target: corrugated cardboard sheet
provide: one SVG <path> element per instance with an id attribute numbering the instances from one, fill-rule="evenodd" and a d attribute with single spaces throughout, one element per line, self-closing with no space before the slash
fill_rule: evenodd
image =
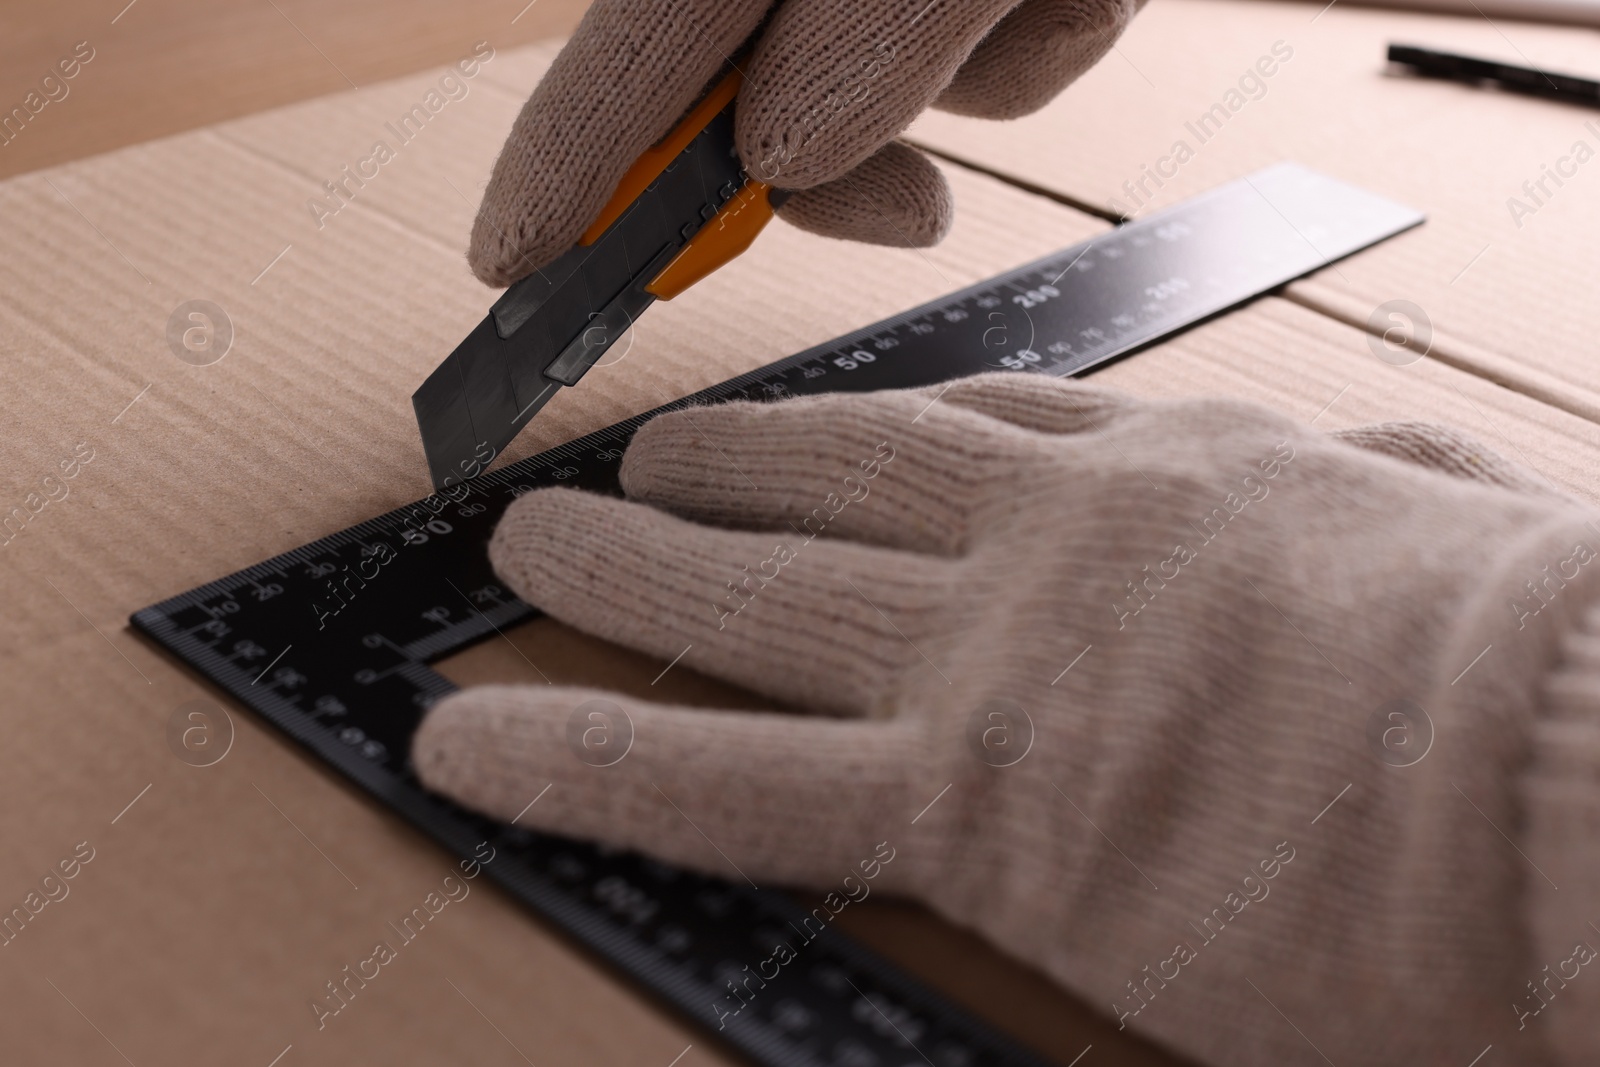
<path id="1" fill-rule="evenodd" d="M 95 857 L 0 953 L 6 1063 L 225 1063 L 298 1065 L 364 1063 L 660 1064 L 726 1062 L 721 1053 L 480 883 L 320 1033 L 308 1002 L 438 884 L 450 860 L 236 709 L 234 749 L 215 767 L 190 768 L 166 748 L 172 710 L 206 690 L 124 628 L 130 611 L 416 498 L 429 488 L 408 395 L 484 312 L 492 296 L 469 277 L 461 252 L 483 180 L 518 104 L 551 52 L 496 55 L 471 78 L 443 84 L 437 71 L 121 151 L 0 183 L 1 513 L 27 512 L 0 551 L 0 689 L 6 732 L 0 751 L 0 903 L 10 909 L 83 841 Z M 625 351 L 551 404 L 513 451 L 523 456 L 1102 231 L 1106 222 L 960 167 L 948 167 L 961 217 L 948 242 L 928 252 L 859 248 L 775 226 L 744 259 L 643 320 Z M 1362 332 L 1285 299 L 1269 298 L 1105 371 L 1103 379 L 1149 395 L 1243 395 L 1330 428 L 1392 417 L 1454 422 L 1595 500 L 1597 425 L 1430 358 L 1401 369 L 1375 359 Z M 863 910 L 858 931 L 1065 1061 L 1093 1041 L 1103 1062 L 1158 1063 L 1036 978 L 910 910 Z M 955 123 L 923 129 L 953 150 L 1036 159 L 1028 173 L 1100 196 L 1128 162 L 1161 146 L 1109 137 L 1126 104 L 1088 106 L 1092 94 L 1156 101 L 1117 58 L 1038 122 L 976 136 Z M 1456 199 L 1435 203 L 1426 180 L 1315 151 L 1315 131 L 1268 132 L 1288 75 L 1251 121 L 1253 165 L 1284 152 L 1437 211 L 1427 231 L 1344 264 L 1350 292 L 1390 293 L 1384 280 L 1464 261 L 1495 231 L 1453 221 Z M 1540 248 L 1561 250 L 1554 212 L 1590 210 L 1573 194 L 1459 285 L 1419 297 L 1449 327 L 1564 376 L 1592 304 L 1564 305 L 1529 281 L 1517 291 L 1556 316 L 1528 338 L 1493 320 L 1483 288 Z M 588 675 L 639 689 L 658 668 L 540 622 L 512 636 L 560 679 Z M 169 315 L 194 298 L 216 302 L 231 321 L 231 350 L 209 367 L 180 361 L 167 341 Z M 448 670 L 462 680 L 522 677 L 528 668 L 504 642 L 463 655 Z M 1294 60 L 1309 71 L 1372 16 L 1330 11 Z M 1151 74 L 1212 90 L 1210 77 L 1157 62 L 1149 32 L 1124 46 Z M 1412 120 L 1452 121 L 1435 86 L 1373 86 L 1406 97 Z M 680 671 L 663 697 L 736 704 L 742 697 Z M 1219 148 L 1184 173 L 1194 189 L 1236 174 L 1239 160 Z M 1221 6 L 1161 5 L 1144 17 L 1204 21 Z M 1255 48 L 1217 33 L 1220 69 L 1254 58 Z M 1412 153 L 1422 173 L 1451 179 L 1449 164 Z M 419 104 L 428 116 L 408 138 L 397 126 Z M 1148 104 L 1164 123 L 1188 112 L 1171 101 Z M 382 140 L 392 157 L 353 183 Z M 1078 145 L 1110 143 L 1096 172 Z M 1496 124 L 1515 105 L 1484 98 Z M 1337 123 L 1320 137 L 1354 137 Z"/>

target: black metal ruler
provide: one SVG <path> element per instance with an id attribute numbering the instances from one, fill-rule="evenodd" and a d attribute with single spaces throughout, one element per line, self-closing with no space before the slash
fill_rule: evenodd
<path id="1" fill-rule="evenodd" d="M 497 582 L 485 546 L 505 506 L 525 491 L 556 484 L 618 494 L 617 467 L 628 441 L 650 412 L 474 479 L 137 612 L 131 625 L 464 859 L 485 839 L 498 851 L 486 870 L 513 896 L 761 1065 L 849 1067 L 969 1067 L 1039 1063 L 1037 1057 L 833 930 L 802 945 L 791 932 L 806 915 L 789 897 L 682 872 L 642 858 L 499 825 L 423 791 L 408 766 L 409 739 L 427 708 L 455 687 L 426 665 L 537 614 Z M 666 406 L 928 385 L 992 369 L 1072 376 L 1422 222 L 1418 212 L 1296 166 L 1284 163 L 1033 263 Z M 728 977 L 766 958 L 785 939 L 797 955 L 740 1014 L 724 1018 Z"/>

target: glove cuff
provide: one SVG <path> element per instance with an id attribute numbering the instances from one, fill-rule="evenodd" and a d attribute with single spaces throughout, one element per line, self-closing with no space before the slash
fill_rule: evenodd
<path id="1" fill-rule="evenodd" d="M 1600 1059 L 1600 1032 L 1593 1024 L 1600 1011 L 1600 846 L 1600 660 L 1600 605 L 1589 606 L 1562 641 L 1558 665 L 1546 676 L 1541 713 L 1533 728 L 1531 761 L 1521 781 L 1521 801 L 1525 818 L 1524 849 L 1545 878 L 1533 875 L 1524 901 L 1523 918 L 1534 944 L 1528 986 L 1517 1010 L 1524 1027 L 1545 1029 L 1548 1043 L 1561 1065 L 1591 1064 Z"/>

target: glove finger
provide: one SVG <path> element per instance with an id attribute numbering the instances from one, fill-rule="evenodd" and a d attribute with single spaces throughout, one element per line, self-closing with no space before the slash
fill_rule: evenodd
<path id="1" fill-rule="evenodd" d="M 1050 434 L 1075 434 L 1103 429 L 1136 404 L 1135 398 L 1117 390 L 1031 373 L 995 372 L 958 380 L 945 387 L 930 387 L 921 391 L 938 395 L 940 402 L 967 409 L 1027 430 Z"/>
<path id="2" fill-rule="evenodd" d="M 760 533 L 704 527 L 639 503 L 566 489 L 545 489 L 526 494 L 508 509 L 491 540 L 490 557 L 496 571 L 522 599 L 580 630 L 766 694 L 787 704 L 852 715 L 872 714 L 910 671 L 932 671 L 918 651 L 949 628 L 940 593 L 942 561 L 887 549 L 811 538 L 804 530 Z"/>
<path id="3" fill-rule="evenodd" d="M 996 25 L 976 48 L 932 106 L 953 113 L 991 119 L 1013 119 L 1040 109 L 1108 53 L 1145 0 L 1026 0 Z"/>
<path id="4" fill-rule="evenodd" d="M 496 162 L 473 227 L 468 256 L 473 273 L 488 286 L 506 286 L 542 267 L 570 248 L 599 213 L 635 159 L 671 129 L 759 24 L 769 0 L 675 0 L 663 5 L 654 0 L 596 0 L 523 107 Z"/>
<path id="5" fill-rule="evenodd" d="M 974 47 L 1018 0 L 937 0 L 931 3 L 880 3 L 846 15 L 836 0 L 789 0 L 778 8 L 751 57 L 736 116 L 736 139 L 741 158 L 753 176 L 784 188 L 804 189 L 831 182 L 855 168 L 900 133 L 944 90 Z"/>
<path id="6" fill-rule="evenodd" d="M 659 415 L 637 432 L 622 462 L 621 481 L 630 498 L 658 506 L 683 517 L 718 526 L 840 537 L 910 551 L 953 557 L 967 542 L 971 514 L 1001 468 L 1009 468 L 1029 443 L 1015 431 L 969 411 L 933 404 L 931 395 L 921 391 L 896 391 L 865 395 L 840 393 L 795 399 L 776 404 L 737 402 Z"/>
<path id="7" fill-rule="evenodd" d="M 711 711 L 652 704 L 602 690 L 560 687 L 484 686 L 452 695 L 431 709 L 414 736 L 412 759 L 424 784 L 475 810 L 523 826 L 635 850 L 732 881 L 836 888 L 847 873 L 861 882 L 887 822 L 916 814 L 907 799 L 907 777 L 917 749 L 901 724 L 808 719 L 773 713 Z"/>
<path id="8" fill-rule="evenodd" d="M 1349 444 L 1457 477 L 1539 495 L 1566 497 L 1526 468 L 1509 460 L 1471 436 L 1448 426 L 1418 421 L 1395 421 L 1331 432 L 1330 436 Z"/>
<path id="9" fill-rule="evenodd" d="M 898 141 L 891 141 L 849 172 L 833 180 L 792 194 L 778 209 L 778 215 L 795 227 L 824 236 L 894 247 L 928 247 L 938 243 L 949 231 L 954 214 L 953 195 L 941 171 L 922 153 Z"/>

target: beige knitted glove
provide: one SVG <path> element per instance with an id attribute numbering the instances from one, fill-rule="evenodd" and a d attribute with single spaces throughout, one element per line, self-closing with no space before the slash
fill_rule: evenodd
<path id="1" fill-rule="evenodd" d="M 483 812 L 510 819 L 553 782 L 522 822 L 622 846 L 730 878 L 825 889 L 890 848 L 877 887 L 915 897 L 1043 970 L 1129 1027 L 1199 1060 L 1239 1067 L 1309 1064 L 1467 1064 L 1492 1042 L 1497 1063 L 1549 1063 L 1549 1027 L 1518 1012 L 1545 959 L 1530 932 L 1541 880 L 1523 855 L 1518 776 L 1528 761 L 1543 681 L 1581 609 L 1597 599 L 1589 512 L 1556 492 L 1530 492 L 1517 469 L 1455 434 L 1409 424 L 1363 431 L 1352 445 L 1243 402 L 1136 400 L 1099 388 L 1020 374 L 969 378 L 939 390 L 813 397 L 773 405 L 733 404 L 660 416 L 639 431 L 622 465 L 627 501 L 560 489 L 536 491 L 511 506 L 490 547 L 496 569 L 522 597 L 572 626 L 777 698 L 797 713 L 735 713 L 656 705 L 592 689 L 483 687 L 447 698 L 424 719 L 412 754 L 424 782 Z M 598 756 L 583 732 L 596 708 L 632 722 L 631 749 Z"/>
<path id="2" fill-rule="evenodd" d="M 737 146 L 748 175 L 784 189 L 801 190 L 779 209 L 784 219 L 813 232 L 883 244 L 920 246 L 936 243 L 950 225 L 951 194 L 940 172 L 920 153 L 893 140 L 930 104 L 957 113 L 999 119 L 1016 117 L 1041 107 L 1108 51 L 1142 0 L 782 0 L 596 0 L 517 118 L 493 171 L 473 230 L 468 260 L 476 276 L 490 286 L 507 286 L 568 249 L 596 216 L 636 157 L 668 132 L 735 54 L 759 31 L 752 53 L 738 62 L 745 76 L 736 114 Z"/>

